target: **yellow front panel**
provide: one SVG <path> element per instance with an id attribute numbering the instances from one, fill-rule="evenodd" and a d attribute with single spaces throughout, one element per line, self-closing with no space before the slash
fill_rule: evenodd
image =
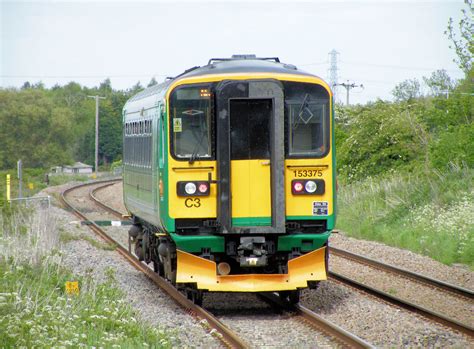
<path id="1" fill-rule="evenodd" d="M 312 216 L 312 205 L 314 201 L 328 201 L 328 215 L 333 214 L 332 190 L 333 186 L 332 167 L 332 143 L 329 154 L 322 159 L 285 159 L 285 180 L 286 216 Z M 233 164 L 241 161 L 232 161 L 232 181 L 231 188 L 233 195 L 232 214 L 233 218 L 256 217 L 266 217 L 271 216 L 270 183 L 270 166 L 265 166 L 258 168 L 257 163 L 266 160 L 251 160 L 246 164 Z M 200 207 L 187 207 L 185 198 L 177 197 L 176 192 L 176 182 L 183 180 L 207 180 L 207 172 L 212 172 L 212 178 L 216 180 L 216 161 L 198 161 L 191 165 L 186 162 L 178 162 L 168 155 L 169 165 L 169 210 L 171 218 L 181 218 L 216 217 L 216 185 L 211 185 L 211 196 L 200 198 Z M 192 77 L 176 80 L 169 88 L 165 99 L 169 101 L 170 94 L 174 88 L 181 85 L 208 82 L 215 82 L 227 79 L 238 80 L 267 79 L 275 79 L 285 81 L 303 82 L 319 84 L 326 88 L 331 97 L 332 93 L 327 84 L 319 78 L 307 76 L 286 74 L 258 73 L 244 74 L 234 73 L 236 74 L 221 74 Z M 300 178 L 293 172 L 296 170 L 315 169 L 315 165 L 328 166 L 322 170 L 322 177 L 310 177 L 306 178 L 325 179 L 325 195 L 292 195 L 291 190 L 291 180 Z M 198 167 L 200 166 L 210 166 L 213 170 L 173 171 L 172 167 Z M 240 185 L 246 185 L 246 194 L 241 190 Z M 255 171 L 255 174 L 247 175 L 251 171 Z M 268 186 L 260 184 L 268 181 Z M 262 197 L 268 197 L 268 200 L 261 200 Z M 331 117 L 330 129 L 332 130 L 332 119 Z M 290 166 L 302 166 L 296 169 Z M 169 120 L 167 120 L 169 129 Z"/>
<path id="2" fill-rule="evenodd" d="M 286 206 L 286 216 L 313 216 L 313 202 L 317 201 L 322 202 L 328 202 L 328 215 L 333 214 L 333 203 L 332 199 L 333 195 L 332 156 L 332 150 L 328 155 L 321 159 L 285 159 L 285 184 Z M 292 195 L 292 181 L 296 179 L 306 180 L 309 179 L 323 179 L 325 182 L 325 192 L 321 195 Z"/>
<path id="3" fill-rule="evenodd" d="M 232 218 L 255 217 L 271 217 L 271 199 L 270 176 L 270 171 L 269 160 L 231 160 L 231 181 L 232 203 Z"/>
<path id="4" fill-rule="evenodd" d="M 216 161 L 197 161 L 190 165 L 187 161 L 177 161 L 169 156 L 169 207 L 170 217 L 175 218 L 216 218 L 216 201 L 217 189 L 215 184 L 211 184 L 209 196 L 183 197 L 177 196 L 177 181 L 208 181 L 208 173 L 212 173 L 212 179 L 216 179 Z"/>
<path id="5" fill-rule="evenodd" d="M 288 274 L 246 274 L 228 275 L 222 276 L 217 274 L 215 262 L 188 253 L 183 251 L 177 250 L 177 283 L 196 283 L 197 288 L 211 291 L 232 292 L 264 292 L 288 290 L 294 290 L 307 287 L 307 281 L 327 280 L 325 258 L 326 248 L 323 247 L 293 259 L 288 262 Z"/>

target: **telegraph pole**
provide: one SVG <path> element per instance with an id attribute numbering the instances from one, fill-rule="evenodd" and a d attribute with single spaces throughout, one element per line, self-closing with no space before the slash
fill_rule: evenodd
<path id="1" fill-rule="evenodd" d="M 95 168 L 94 166 L 95 172 L 95 178 L 97 178 L 98 168 L 98 150 L 99 142 L 98 144 L 99 128 L 99 99 L 104 99 L 107 97 L 102 97 L 97 95 L 95 96 L 87 96 L 90 98 L 94 98 L 96 102 L 95 124 Z"/>
<path id="2" fill-rule="evenodd" d="M 339 53 L 334 48 L 333 50 L 329 52 L 330 60 L 329 79 L 329 83 L 334 95 L 334 101 L 336 101 L 336 91 L 338 84 L 338 80 L 337 69 L 338 71 L 337 64 L 337 56 Z"/>
<path id="3" fill-rule="evenodd" d="M 349 104 L 349 93 L 350 89 L 357 87 L 359 87 L 364 88 L 363 84 L 357 85 L 354 83 L 349 83 L 349 80 L 347 80 L 347 83 L 336 84 L 338 85 L 336 86 L 344 86 L 342 87 L 346 88 L 346 106 L 350 105 Z"/>

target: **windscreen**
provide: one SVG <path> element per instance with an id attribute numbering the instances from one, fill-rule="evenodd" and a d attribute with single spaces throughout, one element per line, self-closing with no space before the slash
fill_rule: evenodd
<path id="1" fill-rule="evenodd" d="M 322 157 L 329 151 L 329 96 L 327 90 L 319 85 L 306 83 L 288 82 L 284 82 L 285 98 L 285 110 L 287 126 L 287 155 L 294 158 L 303 157 Z"/>
<path id="2" fill-rule="evenodd" d="M 192 86 L 180 87 L 174 90 L 171 96 L 171 101 L 170 108 L 171 114 L 170 125 L 172 136 L 172 150 L 175 157 L 183 159 L 190 159 L 211 158 L 211 136 L 210 132 L 211 108 L 211 96 L 209 86 L 201 86 Z"/>

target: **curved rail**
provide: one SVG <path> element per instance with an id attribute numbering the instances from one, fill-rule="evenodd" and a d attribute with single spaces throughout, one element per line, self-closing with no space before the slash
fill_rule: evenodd
<path id="1" fill-rule="evenodd" d="M 114 245 L 118 253 L 122 255 L 125 259 L 137 269 L 146 274 L 151 280 L 171 297 L 177 304 L 190 313 L 194 314 L 198 317 L 206 320 L 212 328 L 222 335 L 218 337 L 226 346 L 233 348 L 248 348 L 248 344 L 241 339 L 232 331 L 220 321 L 211 314 L 202 308 L 196 305 L 189 300 L 175 288 L 165 280 L 159 276 L 146 265 L 142 263 L 126 249 L 111 237 L 95 223 L 92 221 L 88 227 L 106 241 Z M 60 199 L 65 206 L 70 208 L 75 215 L 82 219 L 87 220 L 87 218 L 66 199 L 67 194 L 76 189 L 95 184 L 111 182 L 109 179 L 108 181 L 101 181 L 85 183 L 70 188 L 61 193 Z M 111 183 L 109 185 L 115 184 Z"/>
<path id="2" fill-rule="evenodd" d="M 385 271 L 395 273 L 399 275 L 413 280 L 419 282 L 442 289 L 465 297 L 470 299 L 474 299 L 474 291 L 436 279 L 417 273 L 375 260 L 343 249 L 336 248 L 331 246 L 330 249 L 330 253 L 340 257 L 348 259 Z"/>
<path id="3" fill-rule="evenodd" d="M 102 190 L 119 182 L 122 181 L 121 179 L 119 180 L 114 181 L 116 182 L 109 183 L 103 186 L 98 187 L 94 189 L 89 192 L 89 197 L 99 206 L 103 209 L 121 219 L 125 217 L 123 213 L 106 204 L 99 199 L 98 199 L 96 195 L 98 191 Z"/>

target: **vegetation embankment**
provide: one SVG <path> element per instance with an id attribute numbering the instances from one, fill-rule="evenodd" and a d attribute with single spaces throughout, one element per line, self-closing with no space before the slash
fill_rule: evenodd
<path id="1" fill-rule="evenodd" d="M 423 79 L 429 93 L 422 93 L 420 82 L 415 79 L 402 82 L 392 91 L 396 102 L 379 101 L 362 106 L 338 107 L 336 115 L 336 129 L 339 182 L 337 227 L 355 237 L 379 241 L 427 255 L 446 264 L 463 263 L 474 269 L 474 123 L 474 75 L 472 65 L 474 43 L 472 39 L 472 10 L 465 12 L 464 21 L 460 22 L 461 39 L 454 36 L 451 20 L 448 29 L 449 36 L 455 44 L 459 64 L 465 73 L 465 78 L 454 82 L 445 71 L 438 71 Z"/>
<path id="2" fill-rule="evenodd" d="M 124 298 L 114 279 L 113 271 L 109 271 L 106 282 L 98 283 L 89 276 L 79 277 L 61 267 L 60 234 L 50 211 L 4 211 L 0 217 L 0 334 L 0 348 L 19 347 L 105 347 L 109 348 L 146 347 L 171 347 L 170 334 L 160 329 L 151 327 L 140 320 Z M 66 281 L 79 281 L 79 294 L 66 294 Z"/>

